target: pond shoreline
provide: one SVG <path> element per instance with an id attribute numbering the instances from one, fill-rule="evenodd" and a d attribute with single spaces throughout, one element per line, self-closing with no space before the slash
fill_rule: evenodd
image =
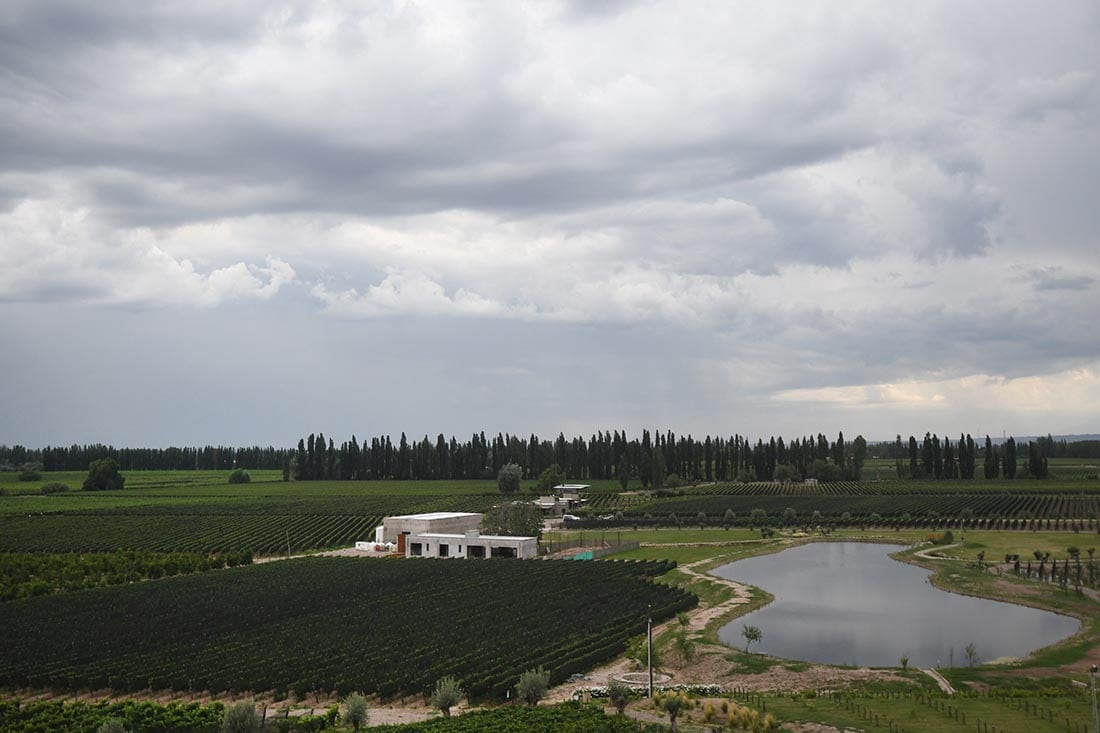
<path id="1" fill-rule="evenodd" d="M 927 571 L 928 584 L 942 592 L 1051 613 L 1077 622 L 1077 629 L 1054 642 L 1029 651 L 1024 655 L 1010 657 L 1000 662 L 996 660 L 985 662 L 980 666 L 1000 668 L 1017 667 L 1025 663 L 1037 664 L 1039 656 L 1059 648 L 1070 648 L 1093 640 L 1096 631 L 1092 627 L 1093 616 L 1083 609 L 1064 608 L 1038 597 L 1030 597 L 1013 594 L 1011 588 L 1000 589 L 992 586 L 976 590 L 964 587 L 948 577 L 952 570 L 950 563 L 964 563 L 962 559 L 941 559 L 922 557 L 917 553 L 934 549 L 935 545 L 923 542 L 912 543 L 899 538 L 878 535 L 869 537 L 787 537 L 778 542 L 764 544 L 750 552 L 735 559 L 717 558 L 710 562 L 698 564 L 697 568 L 716 578 L 723 578 L 711 572 L 715 569 L 751 558 L 774 554 L 813 543 L 887 544 L 900 546 L 898 550 L 886 554 L 889 559 Z M 765 602 L 753 605 L 751 609 L 737 609 L 713 629 L 713 640 L 731 649 L 738 649 L 735 644 L 722 640 L 718 635 L 718 629 L 726 627 L 736 619 L 771 604 L 773 598 L 768 598 Z M 989 573 L 990 578 L 1010 586 L 1021 585 L 1015 578 L 1003 578 Z M 893 669 L 898 665 L 859 665 L 877 669 Z M 763 587 L 737 580 L 741 583 L 770 595 Z M 792 657 L 768 655 L 776 659 L 805 660 Z M 850 665 L 824 662 L 813 663 L 845 667 Z"/>

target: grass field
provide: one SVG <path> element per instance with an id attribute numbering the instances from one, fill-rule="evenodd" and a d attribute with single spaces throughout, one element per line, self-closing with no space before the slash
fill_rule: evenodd
<path id="1" fill-rule="evenodd" d="M 924 698 L 892 697 L 876 685 L 848 686 L 845 700 L 807 694 L 765 696 L 766 709 L 786 721 L 813 721 L 862 731 L 974 731 L 977 719 L 1002 731 L 1074 731 L 1088 719 L 1084 699 L 1070 692 L 1069 679 L 1081 679 L 1081 665 L 1100 656 L 1100 602 L 1075 597 L 1047 583 L 996 576 L 969 566 L 983 550 L 988 563 L 1015 553 L 1026 559 L 1039 549 L 1062 562 L 1073 545 L 1086 560 L 1088 547 L 1100 548 L 1096 516 L 1085 515 L 1066 523 L 1065 518 L 1100 501 L 1100 482 L 1089 478 L 1097 468 L 1087 461 L 1052 460 L 1053 480 L 919 482 L 894 480 L 892 462 L 869 462 L 864 481 L 832 484 L 706 484 L 687 486 L 676 495 L 619 494 L 617 481 L 594 481 L 591 514 L 679 512 L 682 526 L 632 528 L 630 524 L 554 534 L 553 539 L 589 543 L 636 541 L 642 545 L 613 558 L 674 560 L 701 570 L 805 540 L 785 528 L 770 540 L 743 524 L 752 507 L 767 507 L 773 517 L 792 505 L 804 522 L 827 503 L 838 517 L 845 502 L 865 502 L 867 512 L 913 512 L 912 521 L 832 527 L 832 538 L 894 541 L 902 558 L 913 553 L 905 548 L 923 540 L 932 525 L 951 523 L 958 546 L 943 551 L 951 559 L 920 561 L 937 571 L 936 582 L 948 590 L 1019 601 L 1086 618 L 1086 630 L 1070 641 L 1045 649 L 1020 665 L 946 669 L 942 671 L 966 696 L 940 699 L 914 678 L 907 689 L 924 690 Z M 52 553 L 63 550 L 253 551 L 258 555 L 343 546 L 368 535 L 385 514 L 448 510 L 478 511 L 500 500 L 495 481 L 452 481 L 284 482 L 279 471 L 252 471 L 252 483 L 229 485 L 227 471 L 131 471 L 123 491 L 86 493 L 79 490 L 84 473 L 47 473 L 40 482 L 20 483 L 14 473 L 0 473 L 0 551 Z M 736 503 L 741 522 L 727 529 L 720 526 L 697 527 L 691 506 L 674 502 Z M 664 574 L 660 581 L 696 592 L 707 606 L 728 600 L 728 589 L 676 569 Z M 1003 529 L 1013 509 L 995 517 L 997 506 L 1023 506 L 1025 500 L 1051 514 L 1051 530 L 1036 522 Z M 802 669 L 802 664 L 750 655 L 738 661 L 739 675 L 767 674 L 771 668 Z M 48 481 L 64 481 L 73 491 L 43 496 L 39 488 Z M 991 514 L 960 521 L 957 513 L 964 507 L 989 507 Z M 988 689 L 1012 692 L 1007 699 L 973 692 Z M 765 588 L 755 594 L 749 608 L 768 600 Z M 697 720 L 681 730 L 708 730 Z M 231 571 L 218 571 L 209 578 L 233 578 Z M 711 622 L 702 635 L 712 634 L 719 622 Z M 664 631 L 660 641 L 670 643 L 672 634 Z M 246 633 L 238 642 L 251 650 Z"/>

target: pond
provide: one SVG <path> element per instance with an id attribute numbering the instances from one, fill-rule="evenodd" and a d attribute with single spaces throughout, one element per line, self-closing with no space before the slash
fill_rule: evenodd
<path id="1" fill-rule="evenodd" d="M 1007 657 L 1025 657 L 1031 652 L 1077 633 L 1081 623 L 1073 618 L 1032 608 L 942 591 L 929 584 L 930 571 L 894 560 L 888 554 L 901 548 L 895 545 L 839 542 L 806 544 L 777 553 L 739 560 L 710 571 L 715 575 L 762 588 L 776 597 L 772 603 L 719 629 L 719 638 L 728 645 L 744 649 L 743 626 L 752 624 L 762 631 L 762 641 L 750 648 L 778 657 L 853 666 L 900 666 L 900 657 L 907 656 L 910 666 L 967 666 L 966 646 L 973 643 L 978 662 Z"/>

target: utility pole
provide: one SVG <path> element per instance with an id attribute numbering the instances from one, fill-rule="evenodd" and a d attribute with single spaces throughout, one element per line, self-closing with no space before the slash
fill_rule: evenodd
<path id="1" fill-rule="evenodd" d="M 1096 690 L 1096 677 L 1098 668 L 1095 664 L 1091 666 L 1090 675 L 1090 684 L 1092 708 L 1093 728 L 1093 733 L 1100 733 L 1100 716 L 1098 712 Z"/>
<path id="2" fill-rule="evenodd" d="M 652 653 L 652 606 L 648 605 L 647 632 L 647 657 L 648 679 L 648 694 L 649 698 L 653 698 L 653 676 Z"/>

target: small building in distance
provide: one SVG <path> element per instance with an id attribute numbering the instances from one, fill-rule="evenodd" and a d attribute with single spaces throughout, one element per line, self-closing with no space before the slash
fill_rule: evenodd
<path id="1" fill-rule="evenodd" d="M 375 545 L 394 543 L 396 552 L 408 557 L 471 558 L 526 558 L 538 556 L 538 537 L 523 537 L 480 534 L 482 515 L 478 513 L 452 512 L 434 512 L 430 513 L 386 517 L 375 530 Z"/>
<path id="2" fill-rule="evenodd" d="M 588 500 L 580 498 L 580 492 L 591 487 L 590 485 L 582 484 L 560 484 L 553 487 L 554 495 L 540 496 L 534 502 L 546 516 L 559 517 L 580 507 Z"/>

